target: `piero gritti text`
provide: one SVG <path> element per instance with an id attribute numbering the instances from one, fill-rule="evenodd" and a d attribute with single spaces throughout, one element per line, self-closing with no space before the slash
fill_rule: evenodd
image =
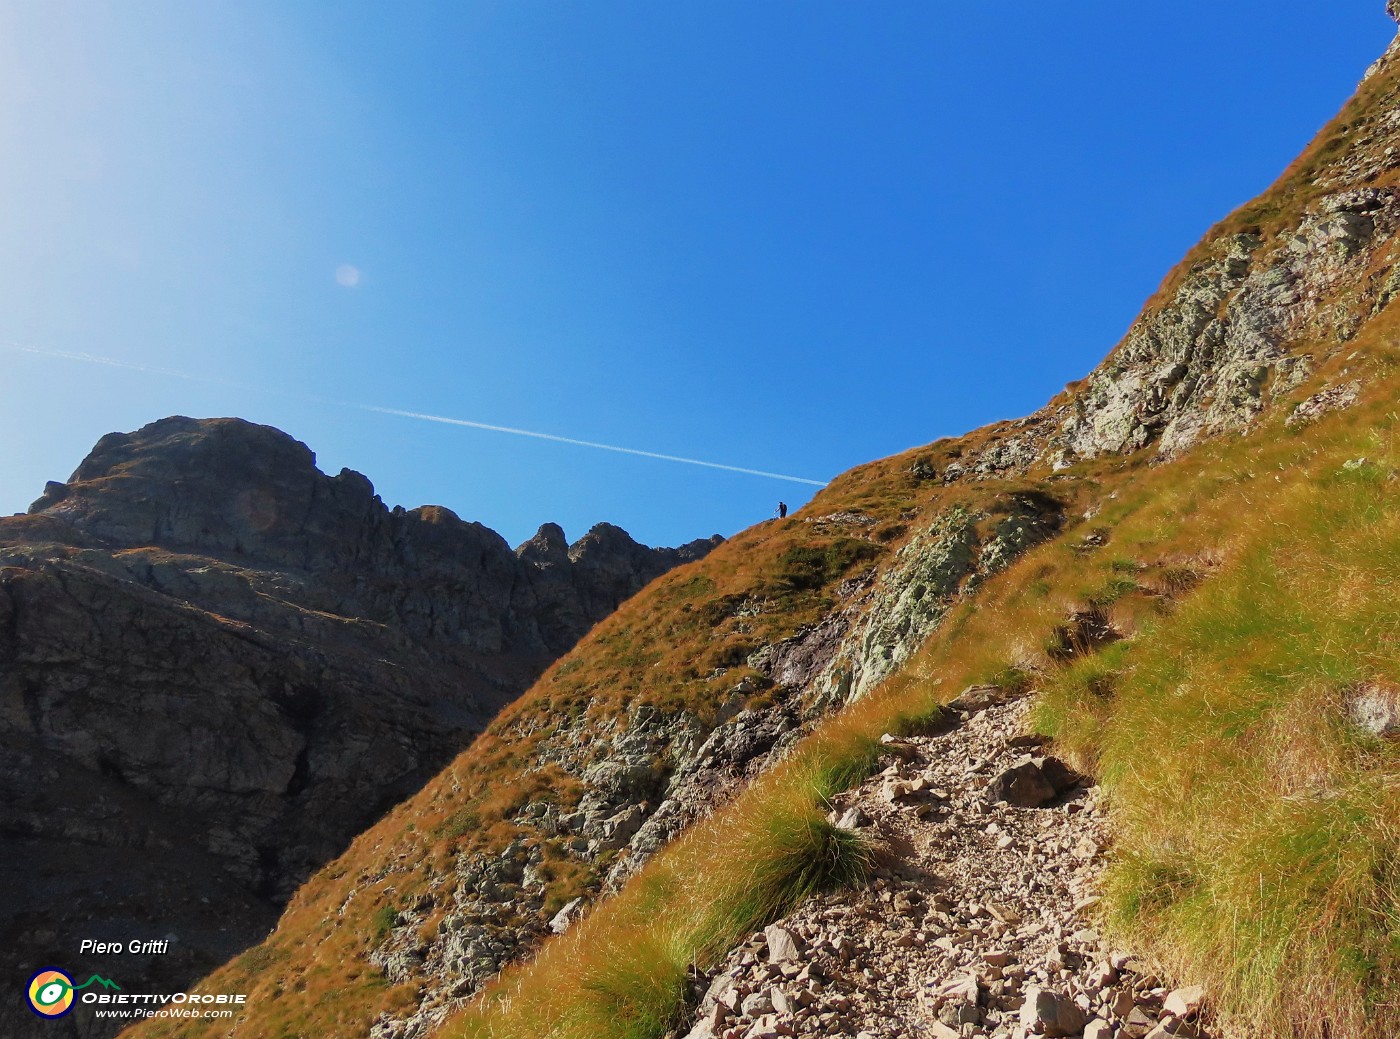
<path id="1" fill-rule="evenodd" d="M 116 954 L 159 955 L 167 953 L 170 943 L 170 939 L 153 939 L 147 940 L 133 939 L 127 942 L 117 941 L 106 941 L 90 939 L 81 939 L 79 954 Z"/>

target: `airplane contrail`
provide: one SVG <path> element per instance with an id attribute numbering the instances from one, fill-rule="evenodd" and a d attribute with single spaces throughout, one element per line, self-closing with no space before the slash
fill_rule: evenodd
<path id="1" fill-rule="evenodd" d="M 500 433 L 676 463 L 684 464 L 820 487 L 827 486 L 824 481 L 576 438 L 543 432 L 381 406 L 327 399 L 309 395 L 291 394 L 302 399 L 391 416 Z M 216 378 L 196 375 L 169 368 L 148 366 L 94 354 L 43 349 L 11 342 L 0 344 L 0 348 L 56 359 L 75 361 L 237 388 L 249 391 L 287 395 L 283 391 L 267 390 Z"/>
<path id="2" fill-rule="evenodd" d="M 822 487 L 826 486 L 826 482 L 748 468 L 579 439 L 552 434 L 391 408 L 359 404 L 350 404 L 359 409 L 382 414 L 503 433 L 666 461 L 681 463 Z"/>

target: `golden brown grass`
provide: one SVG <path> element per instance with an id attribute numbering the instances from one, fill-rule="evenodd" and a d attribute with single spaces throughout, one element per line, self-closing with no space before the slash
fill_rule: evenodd
<path id="1" fill-rule="evenodd" d="M 677 1023 L 686 1005 L 686 983 L 692 968 L 713 966 L 738 937 L 784 913 L 810 894 L 856 882 L 868 866 L 868 850 L 860 836 L 834 828 L 825 818 L 825 799 L 867 766 L 872 749 L 860 743 L 839 748 L 830 736 L 823 744 L 825 754 L 807 754 L 766 776 L 734 807 L 692 831 L 655 858 L 621 895 L 546 948 L 532 963 L 506 972 L 468 1012 L 449 1025 L 448 1035 L 580 1039 L 609 1036 L 643 1039 L 658 1036 Z"/>
<path id="2" fill-rule="evenodd" d="M 1109 544 L 1086 555 L 1072 532 L 1035 552 L 955 611 L 905 671 L 827 724 L 786 764 L 672 848 L 622 898 L 603 904 L 578 935 L 511 973 L 446 1035 L 480 1037 L 658 1036 L 675 1020 L 687 968 L 707 965 L 726 945 L 765 918 L 741 900 L 755 861 L 781 847 L 764 828 L 802 806 L 864 773 L 879 733 L 920 725 L 964 685 L 1030 667 L 1045 690 L 1037 715 L 1081 763 L 1100 772 L 1111 793 L 1120 844 L 1108 885 L 1108 924 L 1119 937 L 1160 957 L 1184 976 L 1206 981 L 1220 1010 L 1254 1036 L 1380 1037 L 1400 1026 L 1388 996 L 1400 986 L 1400 750 L 1361 739 L 1341 721 L 1338 691 L 1356 680 L 1400 677 L 1400 616 L 1392 607 L 1400 566 L 1400 510 L 1389 507 L 1400 454 L 1387 404 L 1397 385 L 1376 384 L 1371 404 L 1301 435 L 1281 435 L 1277 422 L 1244 439 L 1216 442 L 1175 466 L 1134 470 L 1103 486 L 1095 522 L 1112 534 Z M 1064 651 L 1066 617 L 1094 613 L 1131 637 Z M 668 979 L 658 990 L 641 983 L 631 967 L 594 985 L 591 963 L 613 964 L 634 942 Z M 649 993 L 649 1014 L 619 1014 L 619 991 Z M 584 964 L 579 984 L 553 987 L 561 963 Z M 1362 451 L 1371 463 L 1350 471 L 1342 464 Z M 1381 348 L 1376 375 L 1393 366 Z"/>
<path id="3" fill-rule="evenodd" d="M 396 910 L 427 893 L 467 855 L 495 855 L 524 832 L 514 818 L 523 805 L 543 799 L 571 809 L 582 791 L 578 779 L 539 758 L 540 742 L 567 727 L 580 746 L 627 718 L 629 710 L 645 703 L 710 718 L 742 677 L 757 681 L 754 704 L 771 694 L 762 678 L 742 661 L 752 649 L 790 636 L 832 609 L 840 582 L 892 557 L 918 514 L 930 517 L 953 507 L 989 509 L 1014 488 L 999 484 L 967 488 L 920 479 L 909 471 L 916 457 L 940 467 L 985 437 L 980 432 L 959 442 L 947 441 L 858 468 L 840 478 L 799 514 L 743 532 L 700 562 L 669 573 L 620 608 L 491 725 L 451 766 L 355 841 L 346 853 L 311 879 L 289 905 L 275 933 L 262 945 L 223 967 L 208 982 L 250 993 L 249 1012 L 240 1028 L 261 1037 L 361 1036 L 378 1014 L 411 998 L 415 986 L 389 986 L 366 959 Z M 575 895 L 596 891 L 609 859 L 585 865 L 543 842 L 547 867 L 555 873 L 543 919 Z M 860 510 L 875 522 L 858 528 L 806 521 L 826 514 Z M 139 1034 L 200 1035 L 207 1026 L 151 1022 Z M 440 906 L 425 926 L 432 927 L 443 912 Z"/>

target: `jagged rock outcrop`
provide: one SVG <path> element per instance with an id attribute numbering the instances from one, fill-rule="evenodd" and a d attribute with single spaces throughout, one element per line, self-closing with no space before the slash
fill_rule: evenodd
<path id="1" fill-rule="evenodd" d="M 970 458 L 951 463 L 942 475 L 946 481 L 1021 476 L 1044 464 L 1061 471 L 1079 461 L 1151 448 L 1159 461 L 1176 456 L 1206 437 L 1247 430 L 1274 400 L 1286 397 L 1310 374 L 1321 357 L 1347 342 L 1400 291 L 1395 234 L 1400 225 L 1400 188 L 1349 186 L 1376 178 L 1392 166 L 1400 125 L 1391 122 L 1355 130 L 1346 168 L 1318 177 L 1294 227 L 1266 239 L 1253 229 L 1226 232 L 1205 242 L 1162 304 L 1145 310 L 1107 360 L 1061 401 L 1004 427 L 1005 431 Z"/>
<path id="2" fill-rule="evenodd" d="M 0 519 L 0 882 L 7 893 L 0 925 L 7 974 L 75 959 L 78 941 L 100 922 L 103 940 L 172 937 L 170 952 L 142 963 L 124 956 L 110 965 L 173 991 L 263 934 L 296 885 L 393 803 L 412 793 L 589 628 L 654 577 L 705 554 L 720 538 L 671 549 L 646 549 L 617 527 L 601 524 L 571 546 L 552 523 L 514 552 L 500 536 L 441 507 L 388 510 L 359 473 L 321 474 L 309 448 L 277 430 L 233 419 L 172 418 L 103 438 L 66 483 L 51 483 L 27 515 Z"/>
<path id="3" fill-rule="evenodd" d="M 1400 224 L 1400 191 L 1360 188 L 1328 194 L 1316 202 L 1294 230 L 1266 248 L 1259 234 L 1242 231 L 1211 244 L 1212 256 L 1187 273 L 1170 307 L 1144 316 L 1109 360 L 1095 372 L 1058 431 L 1058 464 L 1111 452 L 1133 451 L 1154 443 L 1160 455 L 1175 456 L 1204 436 L 1241 429 L 1255 419 L 1269 400 L 1293 389 L 1310 371 L 1312 356 L 1293 347 L 1315 340 L 1345 343 L 1369 314 L 1337 295 L 1342 284 L 1364 285 L 1363 273 Z"/>
<path id="4" fill-rule="evenodd" d="M 1117 348 L 1082 382 L 1030 417 L 1002 424 L 985 443 L 934 474 L 946 482 L 1023 476 L 1044 467 L 1059 471 L 1083 460 L 1150 449 L 1158 461 L 1175 457 L 1205 437 L 1247 431 L 1272 402 L 1286 397 L 1327 358 L 1348 343 L 1400 293 L 1400 187 L 1392 182 L 1400 147 L 1400 92 L 1392 69 L 1400 53 L 1394 44 L 1369 72 L 1353 117 L 1334 124 L 1261 200 L 1245 207 L 1211 233 L 1149 303 Z"/>

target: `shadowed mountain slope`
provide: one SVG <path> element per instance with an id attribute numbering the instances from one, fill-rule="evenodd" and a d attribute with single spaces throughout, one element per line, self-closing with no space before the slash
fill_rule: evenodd
<path id="1" fill-rule="evenodd" d="M 103 438 L 66 483 L 51 483 L 27 515 L 0 519 L 0 870 L 7 897 L 0 915 L 1 961 L 14 976 L 76 959 L 79 940 L 173 939 L 167 954 L 89 964 L 176 989 L 264 934 L 295 887 L 391 805 L 416 790 L 595 623 L 653 578 L 712 549 L 718 538 L 675 549 L 646 549 L 617 528 L 602 524 L 571 546 L 552 523 L 514 552 L 496 533 L 439 507 L 388 510 L 359 473 L 321 474 L 310 449 L 278 430 L 237 420 L 174 418 Z M 60 1029 L 11 1004 L 24 1026 Z"/>

